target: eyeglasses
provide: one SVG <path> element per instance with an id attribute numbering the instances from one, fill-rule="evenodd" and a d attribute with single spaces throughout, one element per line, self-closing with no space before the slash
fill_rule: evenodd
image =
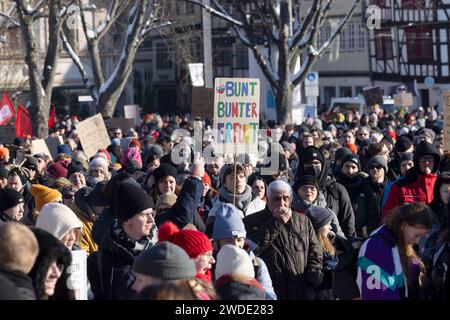
<path id="1" fill-rule="evenodd" d="M 317 189 L 315 186 L 309 185 L 305 185 L 300 187 L 300 191 L 305 192 L 309 190 L 314 192 L 318 190 Z"/>
<path id="2" fill-rule="evenodd" d="M 379 170 L 383 169 L 383 166 L 379 165 L 374 165 L 370 167 L 370 170 L 375 170 L 373 169 Z"/>

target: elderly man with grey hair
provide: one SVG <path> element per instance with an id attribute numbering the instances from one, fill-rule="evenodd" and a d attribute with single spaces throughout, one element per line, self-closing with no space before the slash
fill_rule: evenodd
<path id="1" fill-rule="evenodd" d="M 320 284 L 322 277 L 322 251 L 310 220 L 305 216 L 291 210 L 291 204 L 293 196 L 291 186 L 283 181 L 277 180 L 270 184 L 267 191 L 268 195 L 267 207 L 263 210 L 248 216 L 243 220 L 248 233 L 247 237 L 258 245 L 254 253 L 265 261 L 271 277 L 275 291 L 279 299 L 311 300 L 315 298 L 315 287 Z"/>

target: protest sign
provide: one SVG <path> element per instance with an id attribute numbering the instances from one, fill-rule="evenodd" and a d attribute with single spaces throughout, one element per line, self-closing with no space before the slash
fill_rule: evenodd
<path id="1" fill-rule="evenodd" d="M 109 131 L 110 130 L 116 128 L 120 128 L 125 135 L 129 132 L 131 128 L 134 128 L 135 123 L 134 119 L 120 118 L 111 118 L 107 120 L 106 119 L 105 124 Z"/>
<path id="2" fill-rule="evenodd" d="M 193 86 L 196 87 L 202 87 L 204 86 L 203 69 L 203 63 L 191 63 L 189 64 L 188 64 L 191 81 Z"/>
<path id="3" fill-rule="evenodd" d="M 16 137 L 16 130 L 14 125 L 2 125 L 4 126 L 0 126 L 0 143 L 6 144 L 13 143 L 13 142 Z"/>
<path id="4" fill-rule="evenodd" d="M 217 145 L 218 153 L 224 154 L 229 153 L 233 154 L 246 153 L 258 154 L 258 148 L 259 110 L 260 108 L 260 83 L 259 79 L 242 78 L 216 78 L 214 89 L 214 121 L 215 141 Z"/>
<path id="5" fill-rule="evenodd" d="M 89 158 L 95 155 L 99 149 L 103 148 L 107 148 L 111 143 L 101 114 L 98 114 L 81 122 L 76 125 L 76 129 L 84 152 L 88 158 Z"/>
<path id="6" fill-rule="evenodd" d="M 413 97 L 412 93 L 408 93 L 404 92 L 403 93 L 395 94 L 394 97 L 394 105 L 400 107 L 409 107 L 413 105 L 414 104 Z"/>
<path id="7" fill-rule="evenodd" d="M 135 104 L 131 105 L 124 105 L 124 114 L 126 119 L 134 119 L 135 126 L 139 124 L 141 120 L 140 115 L 140 109 L 139 105 Z"/>
<path id="8" fill-rule="evenodd" d="M 55 137 L 49 137 L 46 139 L 45 140 L 45 144 L 46 142 L 49 151 L 52 158 L 55 159 L 58 153 L 57 151 L 57 147 L 62 144 L 64 144 L 64 141 L 62 136 L 59 136 Z"/>
<path id="9" fill-rule="evenodd" d="M 446 151 L 450 151 L 450 90 L 445 90 L 443 94 L 443 101 L 444 131 L 444 150 Z"/>
<path id="10" fill-rule="evenodd" d="M 67 273 L 71 275 L 68 280 L 68 288 L 75 291 L 76 300 L 88 300 L 87 287 L 88 280 L 87 275 L 87 255 L 85 250 L 77 250 L 71 251 L 72 257 L 72 263 L 67 270 Z"/>
<path id="11" fill-rule="evenodd" d="M 382 91 L 380 87 L 376 86 L 377 87 L 367 87 L 363 89 L 363 93 L 366 103 L 367 106 L 371 106 L 377 104 L 381 106 L 383 103 L 383 95 Z"/>
<path id="12" fill-rule="evenodd" d="M 213 88 L 196 87 L 192 87 L 191 113 L 193 117 L 200 117 L 203 119 L 207 118 L 212 119 L 213 117 L 213 110 L 211 107 L 213 104 Z"/>
<path id="13" fill-rule="evenodd" d="M 45 140 L 43 139 L 37 139 L 31 141 L 31 153 L 34 154 L 39 153 L 43 153 L 49 156 L 52 161 L 53 159 L 52 153 L 51 153 Z"/>

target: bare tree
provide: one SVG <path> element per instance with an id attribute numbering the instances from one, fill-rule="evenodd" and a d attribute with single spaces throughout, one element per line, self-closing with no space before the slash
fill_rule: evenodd
<path id="1" fill-rule="evenodd" d="M 86 87 L 90 90 L 90 94 L 97 104 L 97 111 L 101 112 L 103 116 L 112 116 L 116 107 L 119 98 L 127 83 L 129 77 L 132 71 L 133 62 L 139 47 L 145 39 L 149 37 L 153 31 L 171 24 L 170 21 L 166 21 L 159 14 L 164 1 L 156 1 L 146 0 L 136 1 L 114 0 L 109 2 L 109 8 L 106 18 L 102 21 L 98 27 L 89 25 L 86 16 L 86 10 L 82 5 L 81 1 L 77 1 L 80 11 L 82 27 L 86 38 L 93 75 L 93 84 L 89 79 L 82 62 L 74 49 L 70 44 L 64 32 L 63 31 L 61 37 L 65 48 L 80 72 Z M 108 33 L 108 31 L 112 29 L 113 25 L 124 14 L 127 19 L 127 31 L 124 38 L 120 57 L 111 75 L 105 77 L 102 64 L 100 52 L 100 42 Z"/>
<path id="2" fill-rule="evenodd" d="M 48 128 L 47 126 L 49 115 L 51 99 L 53 89 L 54 75 L 59 55 L 60 42 L 58 41 L 60 32 L 70 1 L 58 0 L 44 0 L 36 1 L 33 7 L 29 0 L 14 0 L 19 24 L 25 47 L 25 61 L 28 67 L 29 83 L 30 89 L 31 103 L 28 109 L 30 114 L 33 130 L 33 135 L 40 138 L 44 138 L 48 136 Z M 48 47 L 47 47 L 44 60 L 42 64 L 38 40 L 35 33 L 34 24 L 37 19 L 45 17 L 48 22 Z"/>
<path id="3" fill-rule="evenodd" d="M 308 10 L 300 10 L 305 1 L 297 0 L 263 0 L 231 1 L 211 0 L 211 5 L 206 5 L 203 0 L 183 0 L 202 7 L 216 17 L 228 21 L 242 43 L 250 48 L 257 62 L 274 92 L 278 117 L 278 121 L 282 123 L 291 123 L 292 105 L 292 89 L 302 83 L 313 65 L 333 42 L 352 15 L 361 0 L 355 0 L 346 15 L 340 22 L 329 38 L 317 47 L 317 38 L 326 20 L 334 0 L 312 0 Z M 301 58 L 300 69 L 294 73 L 298 58 Z M 306 11 L 306 15 L 300 16 L 302 11 Z M 273 54 L 275 50 L 277 54 Z"/>

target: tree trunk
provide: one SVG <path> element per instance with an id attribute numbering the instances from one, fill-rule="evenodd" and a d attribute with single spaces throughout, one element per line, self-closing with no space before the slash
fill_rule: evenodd
<path id="1" fill-rule="evenodd" d="M 280 85 L 277 90 L 275 99 L 277 114 L 277 122 L 283 124 L 292 123 L 292 94 L 291 85 L 289 81 L 280 82 Z"/>

